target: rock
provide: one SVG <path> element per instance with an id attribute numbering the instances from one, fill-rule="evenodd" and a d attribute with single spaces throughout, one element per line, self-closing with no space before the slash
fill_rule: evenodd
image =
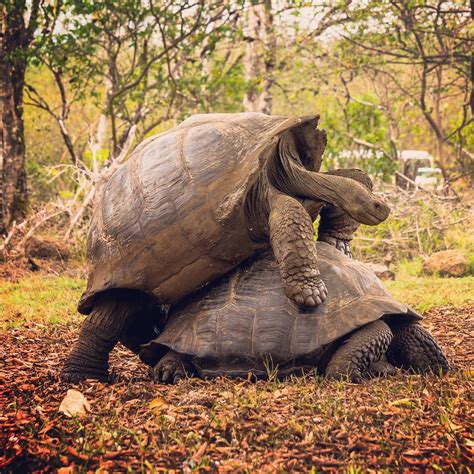
<path id="1" fill-rule="evenodd" d="M 428 274 L 438 273 L 441 276 L 460 277 L 468 273 L 468 261 L 464 254 L 458 250 L 447 250 L 434 253 L 425 260 L 423 267 L 423 271 Z"/>
<path id="2" fill-rule="evenodd" d="M 395 273 L 389 269 L 388 265 L 373 263 L 365 263 L 366 266 L 377 275 L 377 277 L 383 280 L 395 280 Z"/>
<path id="3" fill-rule="evenodd" d="M 25 254 L 30 259 L 37 258 L 35 259 L 64 261 L 68 260 L 69 256 L 69 250 L 66 245 L 62 241 L 55 239 L 48 239 L 32 237 L 28 241 L 25 248 Z"/>

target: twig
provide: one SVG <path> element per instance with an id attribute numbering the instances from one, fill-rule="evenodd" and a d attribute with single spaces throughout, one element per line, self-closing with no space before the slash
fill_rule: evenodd
<path id="1" fill-rule="evenodd" d="M 0 253 L 3 253 L 6 249 L 13 236 L 15 235 L 17 231 L 24 227 L 28 221 L 26 220 L 17 225 L 15 220 L 13 223 L 10 231 L 6 236 L 1 246 L 0 247 Z"/>
<path id="2" fill-rule="evenodd" d="M 71 219 L 71 221 L 65 235 L 65 239 L 69 241 L 73 229 L 78 222 L 82 216 L 85 210 L 93 199 L 94 198 L 96 189 L 95 186 L 92 186 L 78 211 L 76 213 Z"/>
<path id="3" fill-rule="evenodd" d="M 18 251 L 24 251 L 24 249 L 25 245 L 29 238 L 31 238 L 38 228 L 42 226 L 43 224 L 57 216 L 65 212 L 68 212 L 65 210 L 61 210 L 46 216 L 37 222 L 26 234 L 20 242 L 16 247 L 17 252 Z"/>

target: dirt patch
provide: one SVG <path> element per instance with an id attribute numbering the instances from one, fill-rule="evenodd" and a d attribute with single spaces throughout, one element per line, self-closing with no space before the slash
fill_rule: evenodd
<path id="1" fill-rule="evenodd" d="M 62 361 L 77 335 L 77 328 L 64 325 L 11 330 L 1 336 L 0 409 L 0 468 L 7 472 L 48 471 L 63 468 L 62 473 L 101 468 L 112 472 L 160 469 L 199 470 L 224 472 L 245 471 L 307 471 L 313 465 L 319 470 L 339 471 L 347 467 L 415 471 L 436 470 L 458 472 L 473 464 L 472 407 L 474 388 L 471 371 L 474 360 L 472 343 L 474 304 L 460 309 L 436 308 L 428 313 L 425 323 L 444 348 L 455 369 L 445 377 L 417 376 L 400 373 L 390 379 L 370 381 L 359 386 L 343 382 L 325 382 L 313 376 L 254 383 L 223 378 L 216 381 L 186 380 L 174 387 L 157 385 L 149 381 L 146 368 L 126 349 L 118 347 L 111 356 L 116 378 L 115 384 L 88 383 L 75 386 L 91 402 L 91 413 L 84 418 L 70 419 L 58 412 L 59 405 L 70 386 L 60 382 L 58 376 Z"/>

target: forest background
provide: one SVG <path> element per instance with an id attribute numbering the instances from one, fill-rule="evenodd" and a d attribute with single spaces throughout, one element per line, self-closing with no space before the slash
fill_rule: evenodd
<path id="1" fill-rule="evenodd" d="M 472 403 L 474 247 L 473 225 L 474 127 L 474 79 L 473 2 L 462 0 L 3 0 L 0 5 L 0 292 L 2 380 L 8 382 L 0 392 L 0 469 L 23 472 L 29 469 L 58 469 L 63 473 L 91 469 L 152 471 L 160 469 L 251 471 L 390 470 L 462 472 L 474 463 Z M 369 173 L 393 210 L 389 219 L 376 227 L 361 226 L 354 240 L 355 257 L 379 264 L 392 295 L 419 310 L 453 365 L 453 371 L 443 379 L 405 375 L 356 386 L 345 383 L 328 383 L 309 377 L 256 383 L 223 379 L 211 384 L 189 379 L 174 387 L 152 385 L 143 366 L 121 347 L 111 357 L 116 376 L 114 385 L 92 383 L 79 387 L 92 403 L 90 414 L 69 420 L 57 411 L 68 387 L 59 381 L 59 368 L 83 321 L 74 308 L 86 284 L 85 245 L 90 216 L 105 183 L 138 143 L 150 135 L 171 129 L 193 113 L 255 111 L 283 115 L 319 114 L 329 137 L 322 168 L 360 167 Z M 400 151 L 415 150 L 430 153 L 443 178 L 436 188 L 416 187 L 404 178 Z M 446 278 L 425 266 L 430 256 L 449 250 L 448 267 L 461 268 L 461 278 Z"/>
<path id="2" fill-rule="evenodd" d="M 467 190 L 472 183 L 474 157 L 472 15 L 468 1 L 291 1 L 237 2 L 179 1 L 34 1 L 5 0 L 2 10 L 0 97 L 2 107 L 0 161 L 0 232 L 5 240 L 3 250 L 14 241 L 9 233 L 22 223 L 23 229 L 33 229 L 24 219 L 31 215 L 36 234 L 45 225 L 57 224 L 58 234 L 69 240 L 84 240 L 91 209 L 107 179 L 137 143 L 154 133 L 168 130 L 193 113 L 256 111 L 284 115 L 321 114 L 321 124 L 328 132 L 329 140 L 324 167 L 359 166 L 379 181 L 392 182 L 400 167 L 399 152 L 410 148 L 431 153 L 445 180 L 445 193 Z"/>

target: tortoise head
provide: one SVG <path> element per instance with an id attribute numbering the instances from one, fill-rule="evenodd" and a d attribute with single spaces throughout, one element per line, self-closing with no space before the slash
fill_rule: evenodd
<path id="1" fill-rule="evenodd" d="M 354 219 L 362 224 L 371 225 L 375 225 L 385 220 L 390 215 L 390 208 L 380 199 L 358 182 L 345 178 L 341 178 L 353 182 L 344 184 L 339 205 Z"/>
<path id="2" fill-rule="evenodd" d="M 351 178 L 339 175 L 310 171 L 300 162 L 287 157 L 281 161 L 280 174 L 275 173 L 272 177 L 277 188 L 289 195 L 301 198 L 334 205 L 341 208 L 351 217 L 359 223 L 370 225 L 375 225 L 385 220 L 390 212 L 389 207 L 379 198 L 372 193 L 367 183 L 361 184 L 358 179 L 353 176 Z"/>
<path id="3" fill-rule="evenodd" d="M 346 190 L 341 199 L 345 201 L 343 206 L 346 213 L 359 223 L 370 225 L 375 225 L 383 221 L 388 217 L 390 210 L 386 204 L 372 193 L 373 187 L 372 181 L 368 175 L 361 170 L 355 169 L 342 169 L 335 171 L 331 171 L 326 174 L 331 175 L 336 175 L 342 177 L 349 178 L 354 182 L 360 183 L 363 189 L 355 185 L 347 186 Z"/>
<path id="4" fill-rule="evenodd" d="M 352 175 L 345 176 L 319 172 L 322 160 L 322 156 L 327 142 L 326 133 L 316 128 L 319 117 L 310 117 L 300 125 L 286 132 L 280 137 L 274 159 L 268 161 L 268 176 L 271 184 L 284 193 L 292 196 L 335 205 L 344 209 L 347 214 L 360 223 L 371 225 L 376 225 L 388 217 L 390 210 L 387 205 L 371 192 L 372 184 L 366 175 L 359 170 L 352 170 Z"/>

